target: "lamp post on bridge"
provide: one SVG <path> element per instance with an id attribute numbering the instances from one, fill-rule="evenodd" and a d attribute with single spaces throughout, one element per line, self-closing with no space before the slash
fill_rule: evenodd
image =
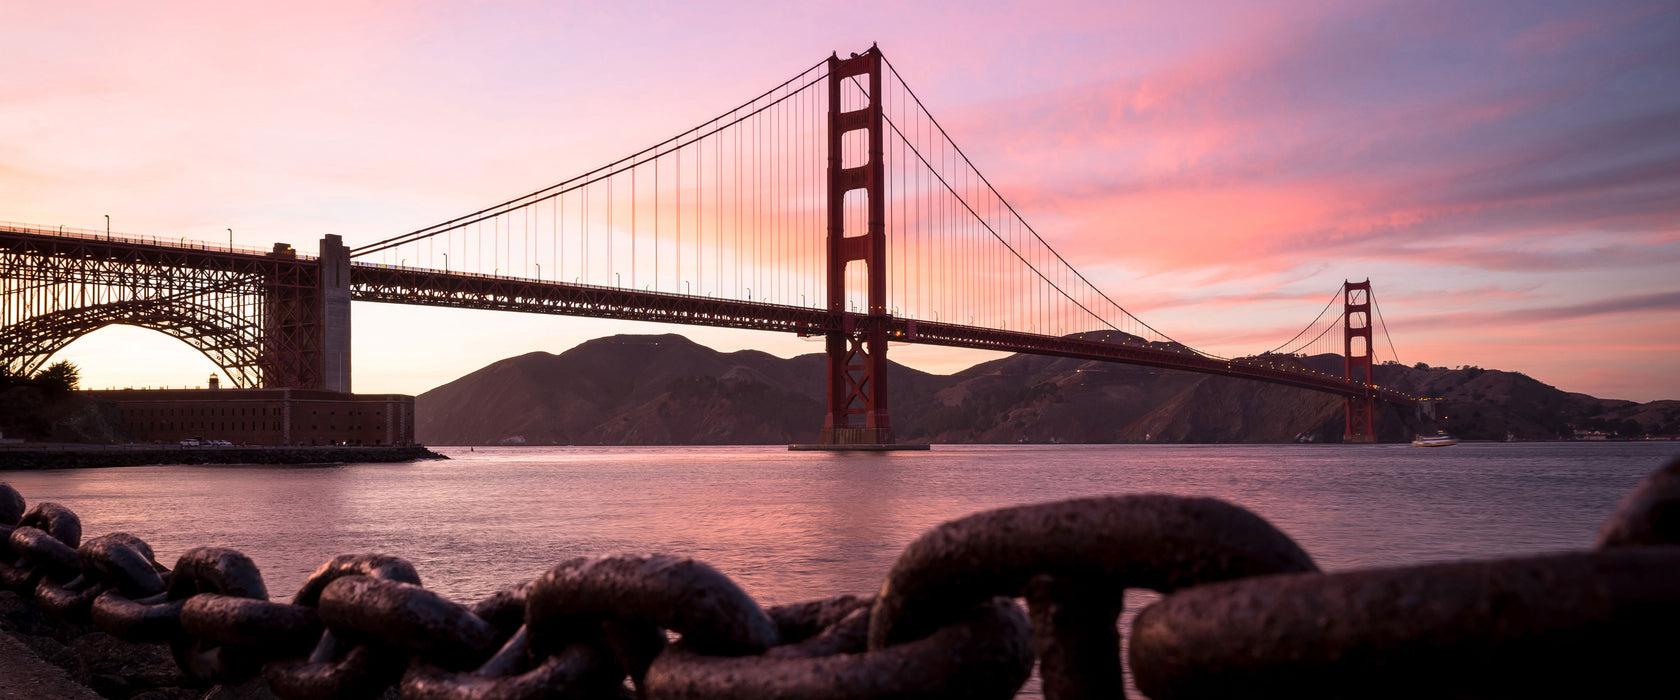
<path id="1" fill-rule="evenodd" d="M 227 230 L 229 234 L 229 251 L 232 252 L 234 245 L 234 241 L 232 229 L 228 228 Z"/>
<path id="2" fill-rule="evenodd" d="M 107 241 L 110 241 L 112 237 L 110 227 L 110 216 L 105 213 L 104 217 L 106 221 L 107 237 Z"/>
<path id="3" fill-rule="evenodd" d="M 449 270 L 448 265 L 448 253 L 442 253 L 444 261 L 445 270 L 446 274 Z"/>

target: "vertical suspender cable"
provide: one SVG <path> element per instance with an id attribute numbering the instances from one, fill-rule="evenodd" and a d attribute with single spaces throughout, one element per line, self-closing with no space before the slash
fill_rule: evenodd
<path id="1" fill-rule="evenodd" d="M 653 207 L 654 219 L 653 223 L 654 265 L 652 288 L 657 291 L 661 288 L 659 272 L 660 260 L 660 243 L 661 233 L 659 225 L 660 215 L 660 192 L 659 181 L 660 161 L 656 154 L 653 164 L 654 170 L 654 198 Z"/>
<path id="2" fill-rule="evenodd" d="M 675 212 L 675 259 L 676 265 L 673 292 L 680 292 L 682 288 L 682 230 L 681 226 L 682 208 L 681 202 L 682 186 L 682 150 L 680 145 L 676 151 L 675 162 L 676 177 L 675 188 L 675 200 L 674 204 Z"/>
<path id="3" fill-rule="evenodd" d="M 722 296 L 722 234 L 723 230 L 721 201 L 722 189 L 722 137 L 720 133 L 714 140 L 714 216 L 715 220 L 714 289 L 718 296 Z"/>
<path id="4" fill-rule="evenodd" d="M 616 201 L 613 195 L 613 176 L 609 176 L 605 184 L 607 195 L 607 216 L 606 226 L 607 240 L 605 280 L 610 283 L 614 274 L 613 255 L 615 246 L 615 231 L 613 226 L 614 212 L 616 208 Z"/>

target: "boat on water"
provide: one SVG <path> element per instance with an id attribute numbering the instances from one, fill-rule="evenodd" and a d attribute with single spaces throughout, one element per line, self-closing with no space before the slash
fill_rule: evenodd
<path id="1" fill-rule="evenodd" d="M 1458 440 L 1443 432 L 1433 436 L 1416 436 L 1412 443 L 1412 446 L 1430 447 L 1449 446 L 1458 444 Z"/>

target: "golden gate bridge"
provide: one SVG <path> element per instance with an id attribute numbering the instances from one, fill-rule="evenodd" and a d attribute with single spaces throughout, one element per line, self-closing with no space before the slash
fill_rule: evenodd
<path id="1" fill-rule="evenodd" d="M 1079 272 L 1031 226 L 976 167 L 877 48 L 845 58 L 834 55 L 764 93 L 666 141 L 562 182 L 441 223 L 354 248 L 328 234 L 312 256 L 284 244 L 262 250 L 175 239 L 0 222 L 0 367 L 14 373 L 34 372 L 69 342 L 108 325 L 125 324 L 162 331 L 203 352 L 238 386 L 350 390 L 351 300 L 596 317 L 785 332 L 825 338 L 829 365 L 822 443 L 841 446 L 893 445 L 886 358 L 889 341 L 1101 360 L 1239 377 L 1346 396 L 1348 441 L 1373 441 L 1375 404 L 1416 405 L 1416 398 L 1374 382 L 1373 318 L 1381 319 L 1368 282 L 1349 282 L 1297 336 L 1268 352 L 1229 358 L 1186 346 L 1137 318 Z M 1341 376 L 1312 370 L 1296 357 L 1329 352 L 1345 357 Z"/>

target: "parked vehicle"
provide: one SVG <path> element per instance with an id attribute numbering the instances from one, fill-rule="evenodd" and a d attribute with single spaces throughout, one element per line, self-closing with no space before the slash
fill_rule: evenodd
<path id="1" fill-rule="evenodd" d="M 202 445 L 202 441 L 198 438 L 187 438 L 179 441 L 180 446 L 187 447 L 194 447 Z"/>

